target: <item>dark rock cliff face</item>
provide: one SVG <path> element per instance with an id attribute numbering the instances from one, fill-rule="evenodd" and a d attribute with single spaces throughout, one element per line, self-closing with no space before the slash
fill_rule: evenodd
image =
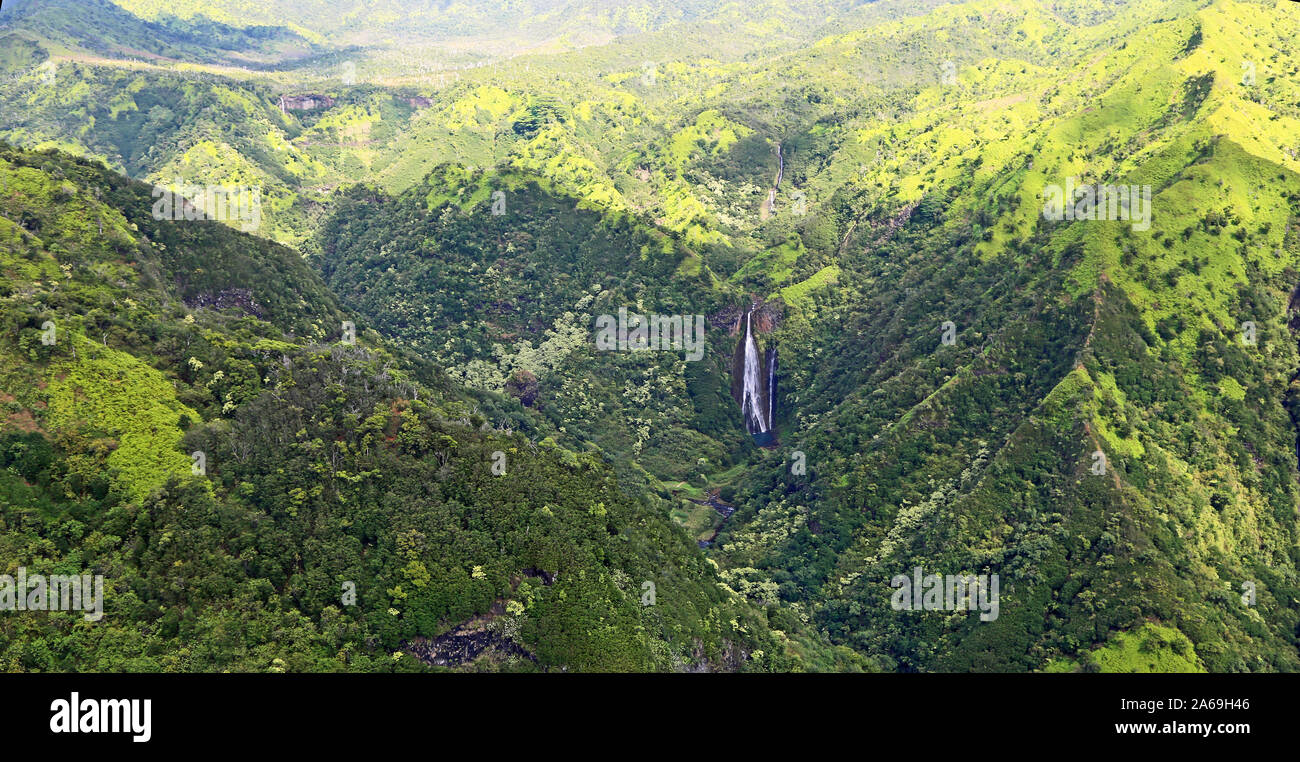
<path id="1" fill-rule="evenodd" d="M 283 111 L 291 110 L 296 111 L 312 110 L 332 107 L 336 101 L 331 97 L 321 94 L 286 95 L 281 97 L 278 104 Z"/>
<path id="2" fill-rule="evenodd" d="M 785 305 L 779 298 L 771 301 L 764 301 L 760 299 L 752 299 L 752 326 L 756 335 L 770 334 L 780 328 Z M 742 335 L 746 314 L 751 308 L 751 303 L 744 303 L 728 307 L 708 317 L 708 322 L 711 327 L 724 329 L 732 336 Z"/>
<path id="3" fill-rule="evenodd" d="M 457 667 L 473 663 L 481 657 L 485 657 L 498 664 L 517 658 L 536 662 L 535 657 L 513 640 L 487 625 L 484 621 L 474 620 L 435 638 L 419 638 L 403 643 L 403 648 L 412 655 L 428 664 L 436 666 Z"/>

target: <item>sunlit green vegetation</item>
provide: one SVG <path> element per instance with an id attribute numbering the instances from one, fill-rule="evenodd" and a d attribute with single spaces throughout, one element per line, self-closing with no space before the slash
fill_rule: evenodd
<path id="1" fill-rule="evenodd" d="M 207 2 L 208 27 L 195 3 L 119 2 L 153 22 L 174 11 L 162 59 L 143 64 L 67 33 L 65 8 L 3 33 L 0 139 L 87 155 L 139 180 L 261 184 L 265 226 L 249 237 L 216 223 L 160 224 L 148 217 L 148 188 L 65 156 L 7 149 L 0 167 L 6 343 L 0 343 L 2 544 L 32 565 L 98 563 L 140 583 L 115 590 L 132 634 L 22 631 L 0 662 L 14 669 L 71 669 L 90 638 L 104 638 L 102 669 L 260 669 L 419 668 L 402 644 L 491 618 L 536 660 L 486 659 L 480 668 L 686 669 L 698 643 L 710 668 L 1002 671 L 1300 671 L 1300 476 L 1296 455 L 1300 391 L 1294 296 L 1300 277 L 1300 8 L 1286 1 L 1097 0 L 758 4 L 634 3 L 607 13 L 486 20 L 445 25 L 447 48 L 414 62 L 401 51 L 443 12 L 376 7 L 368 23 L 399 42 L 354 49 L 345 15 L 317 20 L 305 0 Z M 755 448 L 730 394 L 734 312 L 758 298 L 778 316 L 759 339 L 780 352 L 775 448 Z M 623 307 L 644 313 L 709 315 L 708 353 L 697 363 L 673 353 L 600 353 L 589 340 L 593 317 Z M 892 610 L 888 580 L 919 565 L 932 572 L 1000 575 L 999 619 Z M 1149 186 L 1152 223 L 1045 220 L 1044 189 L 1068 181 Z M 330 107 L 281 112 L 279 95 L 313 92 L 333 98 Z M 141 20 L 114 14 L 111 30 L 123 46 L 141 39 Z M 335 604 L 342 574 L 368 592 L 355 611 Z M 514 25 L 500 52 L 475 58 L 471 42 Z M 211 450 L 211 479 L 188 474 L 189 450 Z M 702 501 L 708 488 L 738 508 L 725 523 Z M 500 449 L 521 479 L 494 479 L 486 464 Z M 656 607 L 640 607 L 640 582 L 663 578 Z M 357 322 L 360 346 L 338 346 L 343 319 Z M 264 66 L 230 61 L 233 48 L 254 50 Z M 47 319 L 64 333 L 54 347 L 38 339 Z M 236 47 L 203 48 L 203 28 Z"/>

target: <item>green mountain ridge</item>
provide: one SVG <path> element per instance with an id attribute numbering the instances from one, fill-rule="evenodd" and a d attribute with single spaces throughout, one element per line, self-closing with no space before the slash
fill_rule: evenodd
<path id="1" fill-rule="evenodd" d="M 0 446 L 0 546 L 6 573 L 92 570 L 106 576 L 105 627 L 85 626 L 78 611 L 0 620 L 0 661 L 8 671 L 257 671 L 479 669 L 497 670 L 792 669 L 831 650 L 793 629 L 788 636 L 769 628 L 766 617 L 718 584 L 716 574 L 681 531 L 619 488 L 604 460 L 512 433 L 537 430 L 520 408 L 503 409 L 450 386 L 437 371 L 392 352 L 362 324 L 355 344 L 339 338 L 348 314 L 293 252 L 209 221 L 154 221 L 149 188 L 65 155 L 3 149 L 0 228 L 4 228 L 6 340 L 0 352 L 6 423 Z M 435 661 L 437 639 L 468 625 L 494 633 L 495 643 L 473 662 Z M 50 323 L 57 328 L 53 345 L 39 340 Z M 191 452 L 202 454 L 202 474 L 192 466 Z"/>
<path id="2" fill-rule="evenodd" d="M 231 26 L 202 18 L 182 21 L 173 17 L 156 22 L 141 19 L 106 0 L 50 0 L 38 3 L 16 0 L 1 18 L 0 28 L 9 32 L 11 41 L 18 37 L 53 43 L 61 48 L 115 59 L 154 58 L 200 63 L 211 63 L 258 68 L 285 56 L 309 54 L 312 49 L 305 39 L 288 29 L 272 25 L 248 27 Z"/>
<path id="3" fill-rule="evenodd" d="M 766 5 L 738 24 L 735 6 L 703 3 L 674 13 L 605 16 L 611 37 L 550 46 L 551 35 L 519 25 L 518 56 L 403 73 L 392 68 L 384 9 L 346 40 L 337 27 L 298 31 L 319 44 L 360 44 L 356 83 L 339 82 L 335 59 L 294 70 L 212 76 L 61 58 L 53 89 L 18 48 L 7 64 L 17 83 L 0 94 L 0 139 L 94 156 L 141 180 L 260 185 L 267 200 L 261 235 L 297 247 L 306 260 L 266 243 L 210 267 L 202 250 L 243 251 L 201 226 L 153 224 L 137 190 L 121 223 L 105 211 L 105 239 L 129 250 L 140 229 L 164 247 L 153 284 L 116 286 L 124 264 L 98 251 L 85 219 L 57 213 L 67 158 L 10 151 L 15 180 L 41 186 L 7 208 L 12 241 L 84 273 L 86 294 L 53 311 L 75 316 L 75 361 L 38 343 L 44 307 L 23 306 L 4 390 L 46 388 L 49 400 L 18 396 L 8 429 L 72 425 L 79 387 L 180 385 L 146 417 L 188 417 L 194 428 L 165 434 L 166 457 L 136 458 L 90 434 L 59 452 L 86 477 L 129 461 L 105 487 L 127 504 L 203 500 L 214 511 L 261 511 L 278 525 L 248 546 L 279 559 L 256 573 L 310 622 L 338 595 L 322 579 L 360 573 L 332 560 L 296 577 L 281 544 L 339 557 L 359 538 L 379 548 L 368 573 L 392 605 L 356 619 L 390 651 L 457 633 L 509 604 L 535 606 L 511 640 L 545 667 L 618 670 L 714 668 L 915 671 L 1295 671 L 1300 668 L 1300 472 L 1297 452 L 1300 133 L 1300 12 L 1293 3 L 1173 0 Z M 774 447 L 754 447 L 730 393 L 734 317 L 756 299 L 766 306 L 758 344 L 779 354 Z M 705 360 L 685 363 L 679 353 L 598 353 L 590 340 L 593 316 L 624 309 L 710 316 Z M 1000 616 L 895 610 L 890 579 L 919 567 L 928 573 L 1000 576 Z M 1127 185 L 1150 193 L 1150 219 L 1048 219 L 1051 187 Z M 669 549 L 680 576 L 669 609 L 635 605 L 648 559 Z M 51 265 L 16 256 L 13 304 L 57 304 Z M 221 456 L 209 490 L 166 480 L 198 443 Z M 559 569 L 583 606 L 531 599 L 535 569 Z M 154 335 L 133 337 L 108 306 L 157 301 Z M 479 467 L 494 452 L 529 453 L 524 480 L 494 480 Z M 420 525 L 381 530 L 366 505 L 419 504 Z M 278 96 L 327 92 L 334 103 L 311 111 L 279 110 Z M 362 348 L 335 345 L 343 319 L 357 323 Z M 75 240 L 32 244 L 47 229 L 81 231 Z M 737 509 L 725 522 L 703 500 L 706 491 Z M 210 18 L 233 25 L 234 1 L 211 4 Z M 317 416 L 278 419 L 276 397 Z M 555 4 L 559 19 L 585 18 L 585 4 Z M 154 3 L 120 2 L 150 20 L 161 17 Z M 182 312 L 213 337 L 194 343 Z M 153 553 L 162 535 L 144 532 L 137 545 Z M 299 298 L 278 296 L 272 284 L 288 279 Z M 496 547 L 516 564 L 483 564 Z M 545 539 L 518 538 L 518 527 L 539 527 Z"/>

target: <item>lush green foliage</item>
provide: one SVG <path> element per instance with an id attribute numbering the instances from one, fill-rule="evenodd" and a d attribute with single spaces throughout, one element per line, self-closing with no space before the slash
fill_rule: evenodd
<path id="1" fill-rule="evenodd" d="M 452 659 L 450 666 L 496 670 L 800 669 L 826 648 L 792 630 L 788 636 L 724 586 L 688 537 L 642 500 L 622 490 L 604 459 L 537 442 L 540 424 L 518 404 L 458 391 L 363 330 L 358 344 L 339 343 L 344 315 L 319 280 L 293 252 L 211 222 L 154 222 L 148 190 L 85 161 L 3 148 L 2 159 L 6 336 L 0 350 L 6 420 L 0 443 L 0 554 L 4 573 L 97 573 L 106 577 L 105 618 L 91 625 L 76 612 L 33 612 L 0 618 L 0 665 L 9 670 L 407 670 L 431 668 L 438 639 L 468 620 L 492 633 L 493 647 L 473 664 Z M 38 340 L 47 322 L 57 327 L 53 346 Z M 203 474 L 192 474 L 190 452 L 203 453 Z"/>
<path id="2" fill-rule="evenodd" d="M 550 16 L 523 2 L 493 18 L 517 31 L 498 58 L 465 54 L 494 24 L 446 25 L 445 49 L 402 48 L 442 21 L 442 9 L 417 3 L 406 19 L 381 2 L 369 26 L 396 41 L 359 50 L 338 18 L 311 19 L 309 0 L 204 2 L 224 38 L 276 61 L 231 67 L 227 52 L 190 48 L 199 4 L 124 0 L 118 5 L 171 28 L 166 58 L 137 66 L 111 50 L 88 51 L 52 11 L 6 27 L 0 137 L 28 146 L 64 146 L 143 180 L 262 184 L 267 200 L 263 236 L 299 246 L 310 269 L 291 251 L 210 223 L 154 223 L 145 188 L 65 156 L 5 150 L 0 198 L 5 342 L 0 350 L 5 555 L 32 564 L 102 565 L 130 582 L 113 593 L 137 629 L 111 637 L 70 622 L 20 634 L 0 656 L 10 668 L 416 668 L 427 639 L 492 622 L 500 651 L 483 668 L 666 669 L 701 667 L 933 670 L 1294 671 L 1300 669 L 1297 283 L 1300 279 L 1300 12 L 1295 3 L 1173 0 L 926 3 L 623 4 L 603 13 L 577 2 Z M 729 393 L 736 311 L 757 298 L 774 314 L 759 339 L 780 351 L 775 448 L 753 448 Z M 644 313 L 709 315 L 708 353 L 696 364 L 671 353 L 595 352 L 592 317 L 624 307 Z M 889 580 L 918 566 L 939 574 L 999 574 L 1000 617 L 893 610 Z M 1067 181 L 1149 186 L 1152 223 L 1044 219 L 1044 190 Z M 327 92 L 335 103 L 309 112 L 277 109 L 280 94 Z M 113 33 L 125 48 L 145 22 L 114 12 Z M 190 448 L 209 452 L 210 480 L 184 474 Z M 738 508 L 725 524 L 702 503 L 708 488 Z M 337 606 L 340 576 L 358 583 L 358 607 Z M 293 38 L 319 46 L 316 58 L 274 52 Z M 346 319 L 359 323 L 360 347 L 335 345 Z M 660 580 L 656 607 L 639 606 L 642 580 Z M 47 319 L 67 334 L 52 348 L 38 339 Z M 489 471 L 498 450 L 519 480 Z M 579 27 L 620 38 L 612 44 L 574 34 Z"/>

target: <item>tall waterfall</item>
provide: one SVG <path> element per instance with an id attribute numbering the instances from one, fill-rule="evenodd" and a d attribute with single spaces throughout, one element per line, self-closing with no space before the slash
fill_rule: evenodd
<path id="1" fill-rule="evenodd" d="M 775 406 L 777 393 L 776 380 L 775 376 L 777 363 L 777 355 L 775 347 L 773 346 L 766 351 L 765 356 L 768 372 L 768 380 L 766 391 L 768 402 L 768 418 L 769 428 L 775 424 Z"/>
<path id="2" fill-rule="evenodd" d="M 746 315 L 743 375 L 742 410 L 749 433 L 762 433 L 770 430 L 770 410 L 764 400 L 762 370 L 756 342 L 751 331 L 752 308 Z"/>

